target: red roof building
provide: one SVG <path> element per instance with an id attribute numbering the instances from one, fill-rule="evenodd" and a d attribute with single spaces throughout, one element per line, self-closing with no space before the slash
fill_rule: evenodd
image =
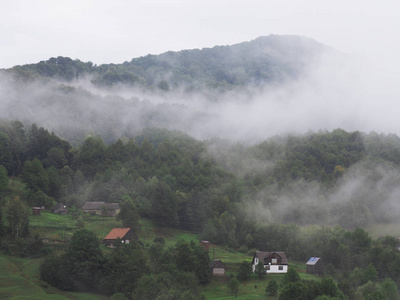
<path id="1" fill-rule="evenodd" d="M 110 231 L 110 232 L 103 240 L 107 246 L 113 247 L 118 239 L 120 239 L 122 243 L 127 244 L 129 244 L 131 240 L 138 240 L 137 236 L 131 228 L 115 228 Z"/>

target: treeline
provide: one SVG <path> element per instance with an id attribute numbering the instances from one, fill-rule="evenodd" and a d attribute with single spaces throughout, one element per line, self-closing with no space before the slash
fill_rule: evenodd
<path id="1" fill-rule="evenodd" d="M 365 230 L 358 228 L 352 231 L 347 231 L 339 226 L 332 227 L 315 227 L 301 228 L 291 224 L 287 225 L 277 224 L 264 225 L 257 226 L 246 238 L 248 245 L 259 249 L 284 249 L 289 261 L 293 260 L 306 262 L 309 258 L 317 256 L 321 258 L 324 265 L 324 276 L 321 281 L 313 280 L 302 280 L 296 271 L 294 266 L 289 266 L 288 272 L 284 276 L 280 285 L 273 279 L 269 281 L 266 290 L 267 294 L 271 296 L 279 295 L 279 299 L 393 299 L 400 299 L 398 288 L 400 280 L 400 260 L 399 241 L 397 237 L 386 236 L 373 240 Z M 236 277 L 240 281 L 244 282 L 249 279 L 248 262 L 243 262 Z M 262 263 L 256 266 L 255 273 L 262 277 L 266 274 Z"/>
<path id="2" fill-rule="evenodd" d="M 97 66 L 90 62 L 84 62 L 66 57 L 54 57 L 39 63 L 13 67 L 9 71 L 26 80 L 30 80 L 40 77 L 69 81 L 87 76 L 93 77 L 92 82 L 96 85 L 106 87 L 121 85 L 135 86 L 148 89 L 156 89 L 166 91 L 173 89 L 184 89 L 189 92 L 206 88 L 231 89 L 238 86 L 257 85 L 280 82 L 299 77 L 305 69 L 305 65 L 309 64 L 328 49 L 312 40 L 296 36 L 277 36 L 271 35 L 231 46 L 218 46 L 211 48 L 198 49 L 175 52 L 170 51 L 160 55 L 149 55 L 133 59 L 129 62 L 118 64 L 105 64 Z"/>
<path id="3" fill-rule="evenodd" d="M 157 239 L 146 252 L 142 245 L 135 241 L 128 244 L 117 243 L 116 247 L 111 254 L 105 256 L 100 248 L 97 236 L 88 230 L 83 229 L 74 233 L 66 251 L 58 256 L 50 256 L 45 259 L 40 268 L 41 279 L 58 288 L 64 290 L 82 292 L 94 292 L 109 295 L 119 299 L 205 299 L 200 292 L 200 285 L 208 283 L 212 277 L 209 268 L 210 260 L 206 250 L 198 244 L 182 241 L 177 243 L 173 248 L 165 249 L 163 238 Z"/>
<path id="4" fill-rule="evenodd" d="M 44 206 L 50 209 L 56 202 L 62 202 L 72 209 L 78 209 L 87 201 L 97 201 L 131 203 L 140 217 L 150 218 L 156 223 L 205 233 L 215 242 L 233 247 L 244 244 L 243 223 L 252 220 L 255 224 L 268 222 L 329 225 L 339 224 L 346 228 L 354 228 L 377 222 L 395 222 L 400 214 L 394 199 L 400 192 L 398 185 L 400 178 L 399 159 L 400 139 L 396 136 L 349 132 L 339 129 L 329 132 L 319 132 L 301 136 L 277 137 L 253 146 L 230 145 L 228 141 L 214 140 L 201 142 L 181 133 L 158 129 L 147 129 L 133 139 L 126 139 L 107 144 L 98 136 L 89 136 L 76 147 L 43 128 L 33 125 L 26 129 L 20 121 L 3 121 L 0 125 L 0 164 L 6 169 L 8 176 L 18 177 L 26 184 L 26 194 L 19 196 L 31 206 Z"/>

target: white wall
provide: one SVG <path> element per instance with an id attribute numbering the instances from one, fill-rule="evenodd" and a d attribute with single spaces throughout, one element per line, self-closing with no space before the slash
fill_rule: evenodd
<path id="1" fill-rule="evenodd" d="M 266 270 L 267 275 L 268 274 L 273 273 L 287 273 L 288 267 L 287 265 L 270 265 L 270 270 Z M 252 266 L 253 272 L 254 274 L 256 265 L 254 264 Z M 279 270 L 279 266 L 283 267 L 282 268 L 282 270 Z M 265 269 L 265 266 L 264 267 Z"/>

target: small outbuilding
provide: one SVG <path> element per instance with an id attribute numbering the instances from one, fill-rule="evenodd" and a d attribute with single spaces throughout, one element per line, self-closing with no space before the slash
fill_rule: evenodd
<path id="1" fill-rule="evenodd" d="M 135 233 L 131 228 L 113 228 L 110 232 L 103 240 L 106 246 L 110 247 L 114 247 L 116 243 L 117 239 L 120 239 L 123 244 L 128 244 L 133 240 L 139 240 L 139 239 Z"/>
<path id="2" fill-rule="evenodd" d="M 51 211 L 56 214 L 67 215 L 69 213 L 67 207 L 67 206 L 62 203 L 57 203 L 53 208 Z"/>
<path id="3" fill-rule="evenodd" d="M 309 274 L 323 275 L 324 273 L 324 266 L 322 261 L 320 257 L 311 257 L 306 264 L 306 272 Z"/>
<path id="4" fill-rule="evenodd" d="M 214 259 L 211 263 L 211 271 L 212 275 L 217 276 L 223 276 L 225 275 L 225 271 L 226 267 L 222 262 L 221 260 Z"/>
<path id="5" fill-rule="evenodd" d="M 32 214 L 35 215 L 41 215 L 41 213 L 42 207 L 32 207 Z"/>

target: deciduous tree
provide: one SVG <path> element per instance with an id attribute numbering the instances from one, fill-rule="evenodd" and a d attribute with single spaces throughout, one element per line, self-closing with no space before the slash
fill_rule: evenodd
<path id="1" fill-rule="evenodd" d="M 12 234 L 17 237 L 21 235 L 23 236 L 28 234 L 29 228 L 29 213 L 28 209 L 20 199 L 17 195 L 13 200 L 9 201 L 6 205 L 6 215 Z"/>
<path id="2" fill-rule="evenodd" d="M 234 294 L 234 295 L 236 299 L 239 289 L 239 282 L 236 278 L 232 278 L 228 283 L 228 287 L 230 291 Z"/>
<path id="3" fill-rule="evenodd" d="M 244 282 L 249 279 L 252 272 L 252 267 L 250 263 L 246 261 L 243 261 L 240 265 L 238 273 L 237 278 L 239 281 Z"/>
<path id="4" fill-rule="evenodd" d="M 117 216 L 117 220 L 123 221 L 122 222 L 123 226 L 127 228 L 132 228 L 136 231 L 139 227 L 139 213 L 138 215 L 136 204 L 134 203 L 132 198 L 128 195 L 127 195 L 123 197 L 123 200 L 119 214 Z"/>
<path id="5" fill-rule="evenodd" d="M 276 296 L 278 291 L 279 286 L 278 285 L 277 281 L 275 280 L 270 280 L 268 283 L 267 287 L 266 288 L 266 293 L 270 296 Z"/>
<path id="6" fill-rule="evenodd" d="M 259 264 L 256 264 L 255 269 L 255 273 L 259 276 L 260 280 L 266 273 L 266 270 L 265 270 L 263 262 L 261 260 L 257 263 Z"/>
<path id="7" fill-rule="evenodd" d="M 4 196 L 5 194 L 8 190 L 8 179 L 7 172 L 6 168 L 2 165 L 0 165 L 0 205 L 2 205 L 2 201 L 4 200 Z"/>

